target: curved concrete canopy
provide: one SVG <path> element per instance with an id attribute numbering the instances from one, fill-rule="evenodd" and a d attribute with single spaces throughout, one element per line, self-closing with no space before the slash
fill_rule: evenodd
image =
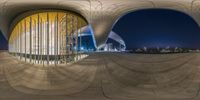
<path id="1" fill-rule="evenodd" d="M 5 36 L 9 38 L 10 34 L 9 33 L 9 29 L 13 20 L 20 14 L 27 11 L 31 10 L 35 10 L 48 8 L 61 9 L 74 11 L 84 16 L 92 27 L 94 32 L 94 35 L 96 40 L 97 46 L 104 44 L 115 22 L 123 15 L 128 13 L 128 12 L 142 9 L 153 8 L 162 8 L 175 10 L 186 13 L 196 20 L 196 21 L 200 26 L 200 0 L 1 0 L 0 3 L 0 28 Z"/>
<path id="2" fill-rule="evenodd" d="M 117 42 L 123 46 L 124 48 L 123 47 L 124 51 L 126 49 L 126 45 L 123 39 L 116 33 L 112 31 L 111 31 L 108 37 L 109 38 Z"/>

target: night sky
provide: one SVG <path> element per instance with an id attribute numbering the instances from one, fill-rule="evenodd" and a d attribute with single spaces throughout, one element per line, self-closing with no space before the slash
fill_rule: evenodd
<path id="1" fill-rule="evenodd" d="M 0 50 L 7 50 L 8 49 L 8 45 L 7 41 L 3 35 L 1 31 L 0 32 Z"/>
<path id="2" fill-rule="evenodd" d="M 146 47 L 152 48 L 157 47 L 165 47 L 169 46 L 172 47 L 193 48 L 200 48 L 200 29 L 196 22 L 189 16 L 183 13 L 175 11 L 163 9 L 148 9 L 146 10 L 141 10 L 127 14 L 120 19 L 119 20 L 113 28 L 113 31 L 120 35 L 125 41 L 126 45 L 127 45 L 127 49 L 132 49 Z"/>

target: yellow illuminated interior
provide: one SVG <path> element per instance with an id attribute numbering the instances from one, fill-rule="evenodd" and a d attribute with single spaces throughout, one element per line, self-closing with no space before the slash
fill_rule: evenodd
<path id="1" fill-rule="evenodd" d="M 48 60 L 48 61 L 54 59 L 50 56 L 55 55 L 56 55 L 58 59 L 65 58 L 66 55 L 72 55 L 78 52 L 73 48 L 77 46 L 78 46 L 78 35 L 82 33 L 81 32 L 80 28 L 87 25 L 87 23 L 82 17 L 77 14 L 70 12 L 62 11 L 64 12 L 58 11 L 59 12 L 53 11 L 48 11 L 46 12 L 42 12 L 33 14 L 24 18 L 17 23 L 14 27 L 12 31 L 11 35 L 9 39 L 9 52 L 20 57 L 21 58 L 27 58 L 37 60 Z"/>

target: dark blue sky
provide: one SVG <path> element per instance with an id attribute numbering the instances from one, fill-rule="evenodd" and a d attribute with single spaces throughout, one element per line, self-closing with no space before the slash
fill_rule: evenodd
<path id="1" fill-rule="evenodd" d="M 113 31 L 117 33 L 124 39 L 128 49 L 140 48 L 145 46 L 148 47 L 155 47 L 159 46 L 160 47 L 164 47 L 169 46 L 174 47 L 195 48 L 200 48 L 200 29 L 196 22 L 189 16 L 183 13 L 175 11 L 163 9 L 148 9 L 144 10 L 141 10 L 127 14 L 120 19 L 113 28 Z"/>
<path id="2" fill-rule="evenodd" d="M 0 32 L 0 50 L 7 50 L 8 46 L 7 40 L 6 40 L 1 31 Z"/>

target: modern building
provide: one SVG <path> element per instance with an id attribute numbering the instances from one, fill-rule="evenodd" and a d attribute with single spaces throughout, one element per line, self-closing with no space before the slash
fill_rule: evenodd
<path id="1" fill-rule="evenodd" d="M 110 32 L 112 27 L 117 20 L 118 19 L 129 12 L 143 9 L 156 8 L 170 9 L 179 11 L 187 14 L 194 18 L 198 24 L 200 22 L 198 13 L 199 1 L 197 0 L 190 0 L 174 1 L 170 0 L 164 1 L 160 0 L 144 1 L 140 1 L 126 0 L 122 2 L 120 1 L 122 0 L 113 0 L 109 1 L 105 0 L 80 0 L 82 1 L 76 0 L 68 0 L 64 1 L 54 0 L 42 0 L 44 1 L 36 0 L 32 1 L 22 0 L 17 1 L 13 0 L 4 0 L 0 2 L 1 4 L 1 11 L 0 22 L 1 30 L 7 39 L 9 38 L 12 32 L 13 28 L 17 23 L 19 21 L 25 18 L 23 17 L 25 16 L 29 16 L 34 14 L 38 14 L 40 12 L 45 12 L 48 10 L 60 10 L 65 11 L 74 12 L 83 18 L 87 23 L 91 25 L 94 36 L 96 41 L 97 47 L 99 47 L 104 44 L 107 38 L 107 37 Z M 24 15 L 25 12 L 29 12 L 25 14 Z M 48 15 L 44 15 L 44 17 L 46 16 Z M 61 15 L 58 16 L 62 17 Z"/>
<path id="2" fill-rule="evenodd" d="M 199 5 L 199 1 L 195 0 L 187 1 L 189 0 L 175 1 L 168 0 L 166 1 L 159 0 L 145 1 L 138 1 L 126 0 L 122 2 L 119 0 L 113 0 L 109 1 L 105 0 L 80 0 L 82 1 L 76 0 L 73 1 L 69 0 L 64 1 L 54 0 L 42 0 L 44 1 L 36 0 L 32 1 L 22 0 L 17 1 L 11 0 L 7 1 L 7 0 L 0 1 L 1 5 L 0 28 L 4 35 L 7 39 L 14 38 L 14 33 L 20 29 L 27 29 L 25 30 L 21 30 L 20 34 L 25 31 L 30 32 L 30 29 L 34 38 L 34 32 L 39 31 L 46 33 L 47 32 L 54 32 L 58 31 L 58 32 L 66 30 L 70 33 L 80 27 L 87 25 L 91 25 L 91 28 L 94 34 L 95 42 L 97 49 L 102 47 L 104 45 L 114 23 L 121 17 L 131 11 L 134 11 L 142 9 L 157 8 L 170 9 L 179 11 L 187 14 L 194 18 L 198 24 L 199 22 L 199 13 L 198 9 Z M 71 30 L 67 30 L 65 27 L 67 22 L 72 22 L 67 24 L 69 29 L 71 24 Z M 57 51 L 49 49 L 49 50 L 43 51 L 50 54 L 52 54 L 48 51 Z M 59 35 L 58 39 L 62 38 Z M 24 52 L 30 52 L 25 50 Z M 48 46 L 44 43 L 43 45 Z M 22 38 L 24 36 L 19 36 Z M 26 35 L 27 37 L 30 35 Z M 29 44 L 28 42 L 25 44 Z M 34 46 L 34 44 L 31 45 Z M 13 32 L 13 37 L 12 35 Z M 49 39 L 51 38 L 46 38 Z M 10 46 L 11 47 L 12 43 Z M 37 48 L 32 48 L 35 49 Z"/>

